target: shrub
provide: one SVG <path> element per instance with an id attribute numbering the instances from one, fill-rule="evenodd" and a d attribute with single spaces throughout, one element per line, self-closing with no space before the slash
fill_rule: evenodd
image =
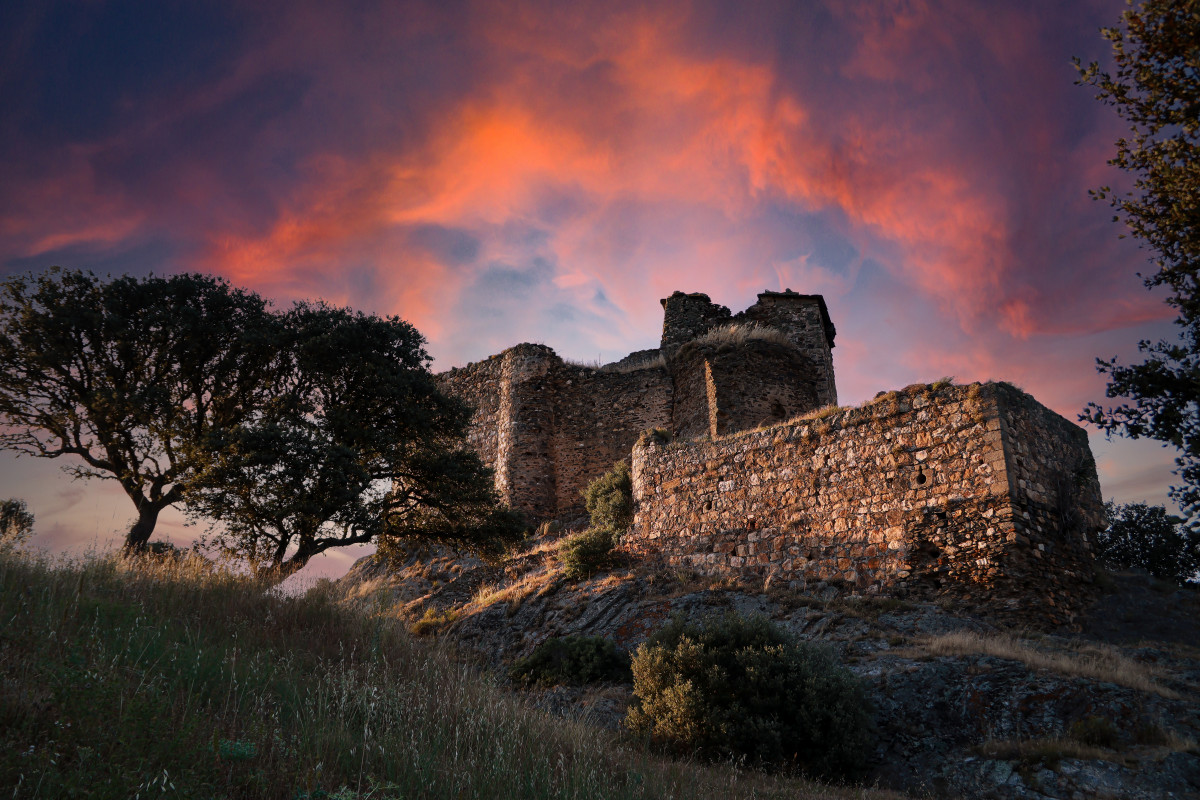
<path id="1" fill-rule="evenodd" d="M 675 619 L 640 647 L 632 660 L 635 699 L 625 722 L 630 729 L 679 749 L 712 758 L 745 757 L 764 766 L 793 766 L 818 777 L 848 776 L 862 769 L 873 735 L 872 714 L 866 694 L 858 680 L 837 662 L 829 650 L 803 643 L 762 617 L 741 618 L 729 613 L 702 626 Z"/>
<path id="2" fill-rule="evenodd" d="M 427 606 L 422 617 L 414 622 L 409 627 L 409 632 L 416 636 L 428 636 L 438 634 L 442 632 L 458 618 L 457 610 L 450 608 L 440 610 L 432 606 Z"/>
<path id="3" fill-rule="evenodd" d="M 1107 718 L 1096 716 L 1092 716 L 1075 721 L 1070 727 L 1069 738 L 1081 744 L 1112 749 L 1117 745 L 1120 735 L 1116 726 Z"/>
<path id="4" fill-rule="evenodd" d="M 616 647 L 615 643 L 602 637 L 571 637 L 551 638 L 537 646 L 530 656 L 517 660 L 509 672 L 515 680 L 546 685 L 561 683 L 584 684 L 604 681 L 617 682 L 627 682 L 631 676 L 629 655 Z"/>
<path id="5" fill-rule="evenodd" d="M 623 461 L 618 461 L 608 472 L 593 480 L 584 492 L 585 503 L 589 514 L 592 526 L 597 528 L 606 527 L 620 533 L 629 528 L 633 521 L 634 511 L 631 475 L 629 465 Z"/>
<path id="6" fill-rule="evenodd" d="M 24 501 L 15 499 L 0 500 L 0 547 L 6 547 L 20 544 L 29 538 L 32 534 L 34 522 L 34 516 L 28 509 Z"/>
<path id="7" fill-rule="evenodd" d="M 560 542 L 558 549 L 559 559 L 564 566 L 564 577 L 573 580 L 582 579 L 615 566 L 614 548 L 616 535 L 612 529 L 607 527 L 593 527 L 570 536 Z"/>

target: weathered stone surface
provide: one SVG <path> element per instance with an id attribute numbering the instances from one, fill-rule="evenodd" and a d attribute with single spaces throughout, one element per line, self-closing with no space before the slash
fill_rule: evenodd
<path id="1" fill-rule="evenodd" d="M 1052 623 L 1066 623 L 1091 596 L 1092 566 L 1087 537 L 1103 526 L 1101 495 L 1084 432 L 1007 384 L 920 387 L 879 397 L 875 403 L 708 441 L 662 443 L 648 440 L 633 450 L 633 479 L 637 515 L 622 544 L 631 554 L 702 572 L 832 584 L 851 594 L 948 595 Z"/>
<path id="2" fill-rule="evenodd" d="M 505 502 L 538 520 L 576 513 L 582 505 L 581 490 L 618 460 L 628 460 L 633 444 L 644 430 L 658 428 L 695 434 L 723 434 L 785 419 L 836 400 L 831 352 L 834 330 L 822 297 L 789 293 L 762 292 L 757 303 L 736 316 L 704 295 L 676 293 L 664 300 L 664 326 L 661 349 L 640 352 L 599 369 L 570 365 L 545 345 L 520 344 L 486 360 L 438 375 L 443 388 L 469 402 L 475 409 L 467 440 L 495 471 L 495 486 Z M 770 327 L 787 337 L 785 343 L 754 340 L 715 347 L 679 349 L 719 324 L 750 323 Z"/>
<path id="3" fill-rule="evenodd" d="M 629 552 L 676 567 L 816 584 L 855 594 L 949 595 L 1053 624 L 1069 621 L 1089 595 L 1092 570 L 1087 538 L 1104 523 L 1095 469 L 1083 430 L 1007 384 L 918 386 L 882 395 L 862 409 L 837 409 L 831 352 L 835 331 L 822 297 L 788 292 L 763 292 L 753 306 L 735 315 L 702 295 L 677 292 L 665 300 L 662 346 L 597 369 L 567 364 L 544 345 L 521 344 L 485 361 L 440 375 L 441 384 L 476 407 L 468 439 L 492 468 L 501 498 L 536 521 L 580 512 L 584 487 L 618 460 L 632 458 L 638 517 L 624 544 Z M 771 328 L 767 338 L 703 337 L 717 326 L 735 323 Z M 641 433 L 653 427 L 674 431 L 676 442 L 633 448 Z"/>

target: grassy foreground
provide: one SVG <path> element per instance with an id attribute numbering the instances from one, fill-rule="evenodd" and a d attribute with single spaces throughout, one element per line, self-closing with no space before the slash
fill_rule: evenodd
<path id="1" fill-rule="evenodd" d="M 16 798 L 97 797 L 287 798 L 518 798 L 891 797 L 874 791 L 822 787 L 793 779 L 664 760 L 610 734 L 534 711 L 486 675 L 454 661 L 444 651 L 413 638 L 395 620 L 366 616 L 340 606 L 320 587 L 297 599 L 276 596 L 235 575 L 207 570 L 196 563 L 131 566 L 115 557 L 58 563 L 0 551 L 0 795 Z"/>

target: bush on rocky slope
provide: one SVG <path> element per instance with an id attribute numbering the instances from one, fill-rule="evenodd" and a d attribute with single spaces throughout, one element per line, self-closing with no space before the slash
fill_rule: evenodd
<path id="1" fill-rule="evenodd" d="M 619 650 L 611 640 L 592 636 L 553 637 L 537 646 L 530 655 L 515 662 L 510 671 L 513 678 L 522 682 L 552 685 L 559 683 L 584 684 L 605 681 L 622 682 L 630 679 L 630 658 L 628 654 Z"/>
<path id="2" fill-rule="evenodd" d="M 676 618 L 639 648 L 632 661 L 635 701 L 625 722 L 633 731 L 668 744 L 679 750 L 714 758 L 745 758 L 765 766 L 796 767 L 810 774 L 827 778 L 853 775 L 864 767 L 873 737 L 871 709 L 863 685 L 827 649 L 800 642 L 762 616 L 745 618 L 730 614 L 699 626 Z"/>

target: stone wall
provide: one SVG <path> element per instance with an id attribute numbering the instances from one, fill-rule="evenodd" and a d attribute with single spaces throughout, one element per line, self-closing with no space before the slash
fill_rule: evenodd
<path id="1" fill-rule="evenodd" d="M 837 404 L 837 399 L 832 354 L 836 332 L 822 296 L 798 294 L 789 289 L 783 292 L 762 292 L 758 296 L 757 302 L 742 312 L 732 315 L 727 307 L 712 303 L 706 294 L 676 292 L 661 301 L 664 311 L 664 321 L 660 351 L 669 361 L 673 361 L 681 348 L 714 328 L 732 324 L 752 324 L 779 330 L 789 338 L 809 362 L 807 379 L 812 381 L 817 391 L 816 406 Z"/>
<path id="2" fill-rule="evenodd" d="M 764 292 L 759 294 L 757 303 L 733 317 L 735 322 L 744 321 L 783 331 L 811 363 L 810 372 L 817 391 L 817 406 L 837 405 L 837 398 L 832 356 L 836 330 L 831 320 L 823 297 L 819 295 L 802 295 L 788 290 L 784 292 Z"/>
<path id="3" fill-rule="evenodd" d="M 500 403 L 504 358 L 502 354 L 471 364 L 464 368 L 450 370 L 435 376 L 442 390 L 468 402 L 474 411 L 466 439 L 468 445 L 476 451 L 487 466 L 496 471 L 500 418 Z"/>
<path id="4" fill-rule="evenodd" d="M 439 375 L 443 388 L 469 402 L 475 409 L 467 440 L 495 472 L 495 486 L 504 501 L 536 520 L 573 514 L 582 507 L 581 490 L 618 460 L 627 458 L 641 431 L 663 427 L 684 436 L 714 436 L 779 421 L 836 400 L 831 353 L 835 331 L 821 297 L 787 292 L 763 292 L 755 305 L 735 316 L 703 294 L 676 292 L 664 300 L 663 342 L 659 350 L 642 350 L 598 370 L 564 363 L 548 346 L 520 344 L 486 360 Z M 778 329 L 785 338 L 699 346 L 694 340 L 716 327 L 734 323 L 755 324 Z"/>
<path id="5" fill-rule="evenodd" d="M 632 452 L 636 518 L 622 545 L 636 555 L 703 572 L 769 578 L 809 588 L 818 583 L 850 592 L 952 597 L 1037 616 L 1039 621 L 1066 622 L 1086 597 L 1091 575 L 1087 536 L 1101 526 L 1099 489 L 1084 432 L 1019 391 L 1001 384 L 932 386 L 885 394 L 862 408 L 822 412 L 794 422 L 706 441 L 641 444 Z"/>
<path id="6" fill-rule="evenodd" d="M 608 369 L 594 369 L 566 364 L 550 347 L 522 343 L 489 359 L 438 375 L 442 387 L 470 403 L 476 410 L 466 438 L 495 472 L 495 485 L 503 501 L 536 520 L 569 515 L 583 508 L 582 491 L 592 479 L 608 470 L 616 460 L 627 459 L 640 433 L 648 428 L 671 426 L 672 381 L 664 365 L 648 357 Z"/>
<path id="7" fill-rule="evenodd" d="M 593 479 L 611 468 L 616 461 L 629 459 L 633 446 L 642 432 L 650 428 L 666 428 L 670 426 L 673 390 L 671 379 L 664 366 L 657 366 L 627 371 L 607 371 L 565 365 L 560 361 L 557 368 L 555 437 L 557 516 L 583 509 L 582 492 Z"/>

